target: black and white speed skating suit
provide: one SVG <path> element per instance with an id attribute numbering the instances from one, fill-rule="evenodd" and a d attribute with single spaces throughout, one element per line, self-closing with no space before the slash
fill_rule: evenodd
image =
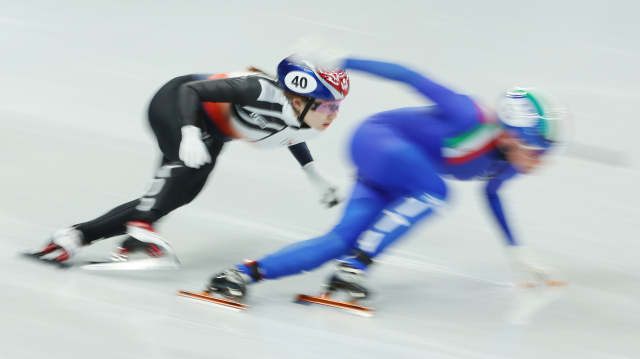
<path id="1" fill-rule="evenodd" d="M 188 75 L 175 78 L 163 86 L 154 96 L 149 106 L 148 119 L 163 155 L 161 165 L 147 193 L 141 197 L 121 205 L 93 220 L 75 225 L 82 233 L 86 244 L 99 239 L 125 234 L 125 223 L 132 221 L 154 222 L 179 207 L 191 202 L 201 191 L 225 142 L 239 138 L 252 142 L 263 148 L 288 147 L 302 167 L 313 160 L 305 141 L 316 137 L 321 133 L 300 122 L 289 101 L 273 79 L 259 72 L 238 72 L 216 75 Z M 191 124 L 200 128 L 212 160 L 199 168 L 186 167 L 178 156 L 181 139 L 181 127 Z"/>

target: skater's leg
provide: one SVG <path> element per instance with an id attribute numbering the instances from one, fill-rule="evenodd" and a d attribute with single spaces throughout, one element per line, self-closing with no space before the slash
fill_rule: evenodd
<path id="1" fill-rule="evenodd" d="M 431 193 L 426 192 L 422 194 L 398 200 L 388 206 L 382 211 L 383 213 L 378 219 L 358 240 L 354 247 L 353 253 L 359 253 L 361 256 L 350 256 L 340 258 L 340 261 L 347 263 L 354 268 L 363 269 L 371 262 L 371 260 L 384 251 L 387 247 L 401 238 L 409 229 L 413 228 L 415 224 L 431 215 L 445 204 L 441 196 L 437 197 Z"/>
<path id="2" fill-rule="evenodd" d="M 177 117 L 178 109 L 178 90 L 181 85 L 192 80 L 191 75 L 174 78 L 159 90 L 150 103 L 148 113 L 149 123 L 158 141 L 159 146 L 166 160 L 158 171 L 147 192 L 140 200 L 139 204 L 134 208 L 138 211 L 135 214 L 136 219 L 151 223 L 157 220 L 177 208 L 190 202 L 199 194 L 215 164 L 216 159 L 222 149 L 223 143 L 213 140 L 202 127 L 204 141 L 209 151 L 212 161 L 199 168 L 192 168 L 185 166 L 178 156 L 181 139 L 180 121 Z"/>
<path id="3" fill-rule="evenodd" d="M 212 161 L 199 168 L 191 168 L 186 166 L 182 163 L 169 163 L 159 169 L 154 179 L 152 179 L 149 189 L 139 201 L 139 204 L 135 208 L 134 218 L 151 224 L 177 208 L 189 203 L 199 194 L 215 164 L 216 157 L 221 147 L 211 152 Z"/>
<path id="4" fill-rule="evenodd" d="M 430 161 L 423 153 L 400 137 L 385 133 L 375 142 L 385 150 L 377 153 L 375 148 L 367 149 L 373 156 L 360 158 L 354 156 L 359 166 L 359 175 L 383 188 L 403 195 L 387 205 L 379 214 L 371 225 L 360 237 L 352 249 L 350 255 L 339 258 L 339 263 L 325 288 L 327 294 L 339 289 L 345 291 L 355 300 L 368 298 L 369 292 L 365 285 L 367 274 L 365 268 L 371 263 L 373 258 L 379 254 L 388 246 L 396 241 L 418 222 L 434 213 L 444 202 L 447 188 Z M 372 133 L 377 131 L 370 131 L 367 137 L 374 137 Z M 361 148 L 370 144 L 364 143 Z"/>
<path id="5" fill-rule="evenodd" d="M 131 221 L 140 221 L 152 223 L 179 207 L 191 202 L 202 190 L 210 173 L 214 167 L 216 158 L 223 144 L 215 144 L 208 147 L 213 161 L 197 169 L 187 167 L 180 163 L 169 162 L 165 156 L 163 163 L 152 180 L 146 193 L 142 197 L 118 206 L 107 213 L 93 220 L 75 225 L 75 227 L 83 233 L 85 243 L 88 244 L 96 240 L 125 234 L 126 229 L 125 224 Z"/>
<path id="6" fill-rule="evenodd" d="M 89 244 L 96 240 L 125 234 L 125 228 L 124 223 L 134 220 L 136 211 L 135 207 L 140 203 L 140 198 L 126 203 L 114 208 L 105 214 L 93 220 L 74 225 L 79 230 L 83 233 L 85 243 Z"/>
<path id="7" fill-rule="evenodd" d="M 103 215 L 93 220 L 73 225 L 83 233 L 85 243 L 89 244 L 96 240 L 125 234 L 126 228 L 124 224 L 130 221 L 138 220 L 136 207 L 140 204 L 140 197 L 114 208 Z M 161 168 L 171 161 L 163 156 L 159 167 Z M 152 185 L 155 180 L 151 180 Z"/>
<path id="8" fill-rule="evenodd" d="M 192 80 L 191 76 L 183 76 L 174 79 L 167 83 L 156 93 L 149 106 L 149 123 L 158 141 L 159 146 L 164 156 L 163 163 L 152 183 L 149 190 L 142 198 L 131 201 L 117 207 L 97 219 L 79 224 L 71 227 L 79 231 L 84 244 L 88 244 L 98 239 L 124 234 L 126 230 L 125 223 L 132 221 L 144 221 L 149 224 L 175 209 L 193 200 L 203 187 L 209 174 L 212 170 L 217 156 L 222 148 L 222 143 L 216 142 L 204 131 L 206 137 L 204 141 L 208 148 L 213 162 L 197 169 L 186 168 L 178 157 L 179 147 L 181 139 L 180 122 L 177 116 L 177 92 L 181 84 Z"/>
<path id="9" fill-rule="evenodd" d="M 389 194 L 358 181 L 346 208 L 342 220 L 332 231 L 323 236 L 290 245 L 258 261 L 261 277 L 268 279 L 273 279 L 312 270 L 326 262 L 348 252 L 355 242 L 360 233 L 370 225 L 381 209 L 390 201 Z M 252 269 L 245 264 L 236 265 L 243 273 L 253 275 Z"/>
<path id="10" fill-rule="evenodd" d="M 446 184 L 437 173 L 433 164 L 422 152 L 411 144 L 400 140 L 393 144 L 390 140 L 389 147 L 385 153 L 378 156 L 378 164 L 360 168 L 361 175 L 365 176 L 385 188 L 404 194 L 401 198 L 387 205 L 371 227 L 359 238 L 354 248 L 356 253 L 363 253 L 370 258 L 374 258 L 388 246 L 396 241 L 418 222 L 427 217 L 443 206 L 447 192 Z M 355 258 L 344 259 L 355 267 L 361 269 L 367 264 Z M 385 163 L 385 171 L 381 170 L 379 163 Z"/>
<path id="11" fill-rule="evenodd" d="M 119 225 L 133 238 L 127 238 L 112 254 L 112 258 L 119 261 L 128 259 L 129 254 L 144 248 L 147 254 L 153 257 L 161 257 L 168 255 L 177 260 L 172 248 L 155 230 L 151 224 L 176 209 L 191 202 L 200 192 L 204 186 L 210 173 L 215 165 L 216 158 L 222 146 L 220 143 L 214 152 L 209 145 L 212 161 L 197 169 L 184 166 L 182 163 L 168 163 L 159 169 L 156 176 L 152 181 L 146 194 L 140 199 L 138 204 L 134 207 L 133 220 Z"/>
<path id="12" fill-rule="evenodd" d="M 175 209 L 192 201 L 202 189 L 220 151 L 223 143 L 217 143 L 208 137 L 205 141 L 213 161 L 209 164 L 198 169 L 192 169 L 185 166 L 178 157 L 178 152 L 181 139 L 180 122 L 177 117 L 177 91 L 183 83 L 192 81 L 191 75 L 174 78 L 168 82 L 156 93 L 149 106 L 148 113 L 149 124 L 156 138 L 163 155 L 162 163 L 146 194 L 141 198 L 126 203 L 115 208 L 104 215 L 94 220 L 76 225 L 84 234 L 85 241 L 89 243 L 96 240 L 126 233 L 125 223 L 132 221 L 140 221 L 153 222 Z"/>

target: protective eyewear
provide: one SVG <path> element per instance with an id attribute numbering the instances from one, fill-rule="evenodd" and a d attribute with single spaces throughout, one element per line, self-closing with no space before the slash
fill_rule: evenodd
<path id="1" fill-rule="evenodd" d="M 343 100 L 334 100 L 332 101 L 315 102 L 311 109 L 311 110 L 324 114 L 329 115 L 334 114 L 339 112 L 339 109 L 341 104 Z"/>

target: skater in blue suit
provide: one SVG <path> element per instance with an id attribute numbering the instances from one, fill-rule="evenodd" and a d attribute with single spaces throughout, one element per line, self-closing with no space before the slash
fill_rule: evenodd
<path id="1" fill-rule="evenodd" d="M 566 109 L 554 98 L 539 90 L 517 88 L 506 91 L 497 103 L 496 110 L 486 108 L 465 95 L 459 94 L 411 70 L 396 64 L 348 58 L 342 61 L 340 67 L 365 72 L 409 85 L 436 104 L 432 106 L 396 109 L 371 116 L 356 130 L 350 143 L 350 154 L 358 169 L 356 182 L 342 219 L 330 232 L 322 236 L 290 245 L 257 261 L 246 261 L 222 272 L 211 279 L 207 290 L 233 298 L 243 298 L 247 285 L 265 279 L 274 279 L 315 269 L 329 260 L 338 259 L 339 264 L 329 282 L 329 290 L 345 290 L 355 298 L 365 298 L 368 292 L 363 284 L 367 268 L 378 255 L 420 221 L 433 216 L 446 202 L 448 189 L 441 176 L 465 181 L 478 180 L 486 181 L 486 197 L 507 242 L 512 263 L 517 271 L 532 274 L 539 280 L 549 280 L 549 269 L 532 260 L 511 234 L 498 194 L 501 184 L 517 175 L 529 173 L 540 164 L 545 153 L 563 144 L 568 118 Z"/>

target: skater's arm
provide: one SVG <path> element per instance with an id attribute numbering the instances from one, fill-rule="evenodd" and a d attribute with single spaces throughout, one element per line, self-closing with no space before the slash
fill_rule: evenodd
<path id="1" fill-rule="evenodd" d="M 486 194 L 488 201 L 493 213 L 501 228 L 506 238 L 508 245 L 518 245 L 513 237 L 506 219 L 500 199 L 498 194 L 498 190 L 503 183 L 504 179 L 495 178 L 490 180 L 489 180 L 485 189 Z"/>
<path id="2" fill-rule="evenodd" d="M 296 159 L 301 166 L 303 167 L 307 164 L 313 161 L 313 158 L 305 142 L 302 142 L 288 147 L 290 151 Z"/>
<path id="3" fill-rule="evenodd" d="M 289 146 L 289 149 L 302 167 L 302 169 L 311 185 L 316 189 L 320 196 L 320 203 L 330 208 L 338 204 L 341 200 L 338 195 L 337 190 L 337 186 L 325 179 L 312 157 L 310 152 L 305 142 Z"/>
<path id="4" fill-rule="evenodd" d="M 178 112 L 183 126 L 192 125 L 196 126 L 198 119 L 198 110 L 201 102 L 227 103 L 234 103 L 241 104 L 255 100 L 259 97 L 262 89 L 261 85 L 258 79 L 254 77 L 239 77 L 235 78 L 216 79 L 188 82 L 180 86 L 178 93 Z"/>
<path id="5" fill-rule="evenodd" d="M 405 83 L 413 87 L 424 96 L 430 99 L 438 105 L 442 111 L 446 112 L 454 122 L 449 124 L 461 130 L 475 124 L 476 113 L 472 101 L 465 95 L 458 94 L 447 88 L 428 79 L 422 75 L 416 72 L 398 64 L 367 60 L 362 60 L 349 58 L 344 60 L 344 68 L 362 71 L 388 79 Z"/>

